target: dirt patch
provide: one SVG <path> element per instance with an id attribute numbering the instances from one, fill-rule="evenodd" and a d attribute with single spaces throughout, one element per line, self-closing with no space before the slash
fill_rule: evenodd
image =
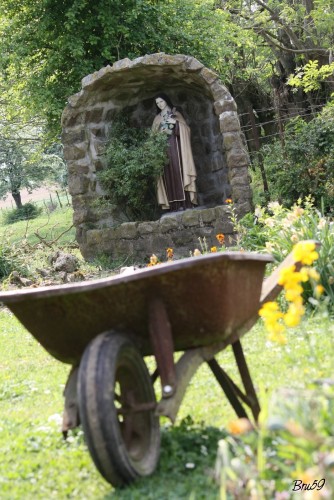
<path id="1" fill-rule="evenodd" d="M 57 202 L 57 197 L 55 193 L 52 188 L 46 187 L 42 187 L 37 189 L 30 193 L 25 189 L 21 191 L 21 198 L 23 204 L 30 202 L 35 202 L 43 200 L 50 201 L 50 193 L 53 200 Z M 0 209 L 5 208 L 15 208 L 15 204 L 13 199 L 11 195 L 9 195 L 4 199 L 0 200 Z"/>

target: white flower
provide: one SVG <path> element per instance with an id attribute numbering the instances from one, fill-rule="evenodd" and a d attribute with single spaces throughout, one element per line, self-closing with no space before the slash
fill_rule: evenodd
<path id="1" fill-rule="evenodd" d="M 291 227 L 295 219 L 293 216 L 291 217 L 292 214 L 289 215 L 291 216 L 287 216 L 283 221 L 282 219 L 282 227 L 286 229 Z"/>
<path id="2" fill-rule="evenodd" d="M 185 464 L 185 467 L 188 469 L 193 469 L 195 468 L 195 464 L 190 462 L 189 462 Z"/>
<path id="3" fill-rule="evenodd" d="M 318 229 L 322 229 L 326 226 L 327 222 L 325 218 L 321 218 L 319 221 L 319 222 L 317 226 Z"/>
<path id="4" fill-rule="evenodd" d="M 275 246 L 274 244 L 270 242 L 266 242 L 265 246 L 267 251 L 270 252 L 272 252 L 273 251 Z"/>
<path id="5" fill-rule="evenodd" d="M 269 227 L 273 227 L 275 226 L 275 222 L 274 219 L 270 218 L 269 218 L 265 220 L 265 225 Z"/>
<path id="6" fill-rule="evenodd" d="M 279 202 L 276 201 L 268 203 L 268 209 L 272 211 L 274 213 L 276 213 L 280 211 L 282 207 L 281 206 Z"/>
<path id="7" fill-rule="evenodd" d="M 260 218 L 262 215 L 262 211 L 261 207 L 257 206 L 255 209 L 254 213 L 255 217 Z"/>
<path id="8" fill-rule="evenodd" d="M 62 421 L 62 415 L 57 413 L 52 415 L 48 418 L 48 422 L 52 422 L 58 425 L 61 425 Z"/>

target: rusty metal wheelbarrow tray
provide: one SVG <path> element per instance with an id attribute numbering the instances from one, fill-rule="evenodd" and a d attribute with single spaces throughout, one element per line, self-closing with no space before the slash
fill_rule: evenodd
<path id="1" fill-rule="evenodd" d="M 49 353 L 60 361 L 72 364 L 78 363 L 88 343 L 101 332 L 113 329 L 129 334 L 143 356 L 153 354 L 149 332 L 149 304 L 158 298 L 163 302 L 171 326 L 175 351 L 210 345 L 217 342 L 230 344 L 248 330 L 256 320 L 266 262 L 272 262 L 272 256 L 243 252 L 225 252 L 190 258 L 136 271 L 130 275 L 112 277 L 93 281 L 0 293 L 0 301 L 4 303 Z"/>

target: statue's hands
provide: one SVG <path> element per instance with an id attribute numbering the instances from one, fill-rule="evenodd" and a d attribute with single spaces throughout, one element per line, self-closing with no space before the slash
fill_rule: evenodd
<path id="1" fill-rule="evenodd" d="M 176 119 L 171 117 L 168 117 L 166 121 L 166 123 L 171 124 L 176 124 Z"/>

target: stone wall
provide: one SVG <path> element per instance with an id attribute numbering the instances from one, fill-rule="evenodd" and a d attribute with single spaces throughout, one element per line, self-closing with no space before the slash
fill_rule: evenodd
<path id="1" fill-rule="evenodd" d="M 201 250 L 202 245 L 207 245 L 209 251 L 212 246 L 219 246 L 216 235 L 222 232 L 225 236 L 225 242 L 227 246 L 231 245 L 234 239 L 233 225 L 230 220 L 230 206 L 226 205 L 213 208 L 188 210 L 181 212 L 165 215 L 157 221 L 135 222 L 127 222 L 111 228 L 88 230 L 86 236 L 86 258 L 93 258 L 96 254 L 96 249 L 105 254 L 111 254 L 113 258 L 119 259 L 128 256 L 138 257 L 142 260 L 148 261 L 150 255 L 156 254 L 162 262 L 166 260 L 166 248 L 173 248 L 176 258 L 187 256 L 197 248 Z"/>
<path id="2" fill-rule="evenodd" d="M 248 171 L 248 156 L 240 128 L 235 102 L 216 74 L 206 68 L 194 58 L 182 55 L 172 56 L 161 53 L 141 57 L 134 60 L 125 59 L 83 78 L 81 91 L 70 98 L 62 116 L 64 155 L 68 165 L 69 189 L 72 196 L 77 237 L 83 256 L 90 258 L 101 252 L 119 256 L 123 251 L 142 257 L 163 245 L 185 247 L 185 243 L 198 246 L 198 237 L 227 223 L 223 208 L 209 209 L 223 205 L 226 198 L 232 198 L 239 214 L 243 214 L 251 210 L 251 194 Z M 95 174 L 104 167 L 104 151 L 106 142 L 112 131 L 112 122 L 117 113 L 122 110 L 130 112 L 133 121 L 139 126 L 151 127 L 156 111 L 153 96 L 160 92 L 167 93 L 175 105 L 180 109 L 191 129 L 192 147 L 198 175 L 198 187 L 199 203 L 203 210 L 187 211 L 183 214 L 164 216 L 160 221 L 119 223 L 122 218 L 122 213 L 102 213 L 94 207 L 94 200 L 103 194 Z M 197 218 L 197 224 L 182 223 L 183 219 L 193 221 Z M 214 213 L 216 217 L 211 220 L 206 230 L 206 218 L 211 218 Z"/>

